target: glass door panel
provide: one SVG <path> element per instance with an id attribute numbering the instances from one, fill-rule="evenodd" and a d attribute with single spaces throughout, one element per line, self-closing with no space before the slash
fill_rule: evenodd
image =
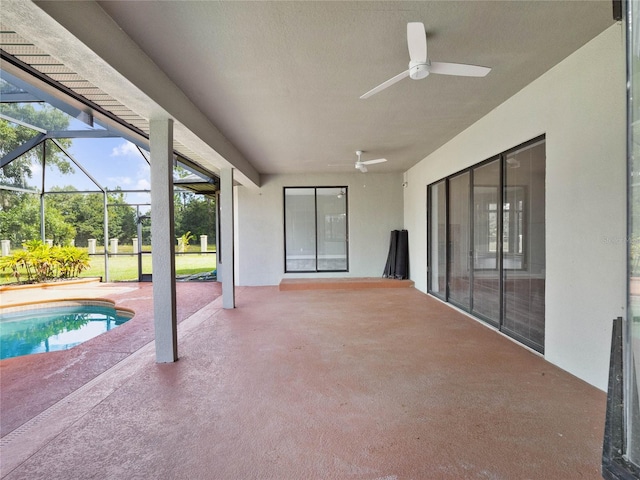
<path id="1" fill-rule="evenodd" d="M 347 186 L 341 187 L 284 187 L 285 241 L 285 272 L 313 272 L 348 271 L 348 217 L 347 213 L 348 197 Z"/>
<path id="2" fill-rule="evenodd" d="M 317 195 L 317 267 L 318 271 L 348 271 L 347 258 L 347 210 L 346 206 L 347 200 L 346 187 L 340 188 L 317 188 Z"/>
<path id="3" fill-rule="evenodd" d="M 446 295 L 446 186 L 444 180 L 438 183 L 429 187 L 430 213 L 430 240 L 429 263 L 429 292 L 444 299 Z"/>
<path id="4" fill-rule="evenodd" d="M 538 351 L 544 352 L 545 310 L 545 142 L 540 141 L 507 155 L 504 172 L 503 209 L 503 235 L 504 315 L 502 328 L 505 332 Z"/>
<path id="5" fill-rule="evenodd" d="M 285 271 L 289 272 L 298 271 L 316 271 L 316 263 L 315 188 L 285 188 L 285 243 L 286 259 Z"/>
<path id="6" fill-rule="evenodd" d="M 449 300 L 466 309 L 470 308 L 470 290 L 471 286 L 470 277 L 470 255 L 471 251 L 470 238 L 470 214 L 469 210 L 470 180 L 470 173 L 466 172 L 450 179 L 449 184 L 449 278 Z"/>
<path id="7" fill-rule="evenodd" d="M 500 177 L 500 164 L 499 159 L 474 169 L 473 206 L 474 211 L 473 244 L 473 312 L 482 316 L 497 325 L 500 319 L 500 282 L 498 233 L 499 229 Z"/>

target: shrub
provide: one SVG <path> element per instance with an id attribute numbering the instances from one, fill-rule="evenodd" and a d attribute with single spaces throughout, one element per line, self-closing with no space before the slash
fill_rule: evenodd
<path id="1" fill-rule="evenodd" d="M 68 246 L 63 247 L 56 247 L 56 258 L 59 265 L 59 272 L 60 278 L 69 278 L 78 277 L 82 272 L 90 266 L 90 259 L 87 252 L 76 247 Z"/>
<path id="2" fill-rule="evenodd" d="M 82 271 L 89 267 L 90 263 L 88 254 L 79 248 L 70 246 L 62 247 L 57 246 L 51 247 L 39 241 L 28 241 L 25 250 L 17 252 L 7 257 L 0 258 L 0 270 L 10 270 L 15 277 L 17 282 L 21 282 L 21 269 L 26 272 L 28 283 L 41 282 L 57 279 L 77 277 Z"/>

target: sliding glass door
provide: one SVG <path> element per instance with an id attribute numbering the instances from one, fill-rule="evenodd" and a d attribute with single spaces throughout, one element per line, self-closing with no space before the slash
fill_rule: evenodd
<path id="1" fill-rule="evenodd" d="M 285 272 L 333 272 L 348 271 L 348 229 L 347 206 L 348 188 L 344 187 L 284 187 L 285 263 Z"/>
<path id="2" fill-rule="evenodd" d="M 433 184 L 428 187 L 429 236 L 428 243 L 429 278 L 428 287 L 429 292 L 475 315 L 516 339 L 540 352 L 544 352 L 545 301 L 545 139 L 541 138 L 530 142 Z"/>

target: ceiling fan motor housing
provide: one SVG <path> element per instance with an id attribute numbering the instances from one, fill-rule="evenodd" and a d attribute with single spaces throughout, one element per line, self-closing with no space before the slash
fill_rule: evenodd
<path id="1" fill-rule="evenodd" d="M 429 75 L 430 71 L 429 70 L 429 62 L 421 62 L 411 61 L 409 64 L 409 75 L 411 79 L 417 80 L 425 78 Z"/>

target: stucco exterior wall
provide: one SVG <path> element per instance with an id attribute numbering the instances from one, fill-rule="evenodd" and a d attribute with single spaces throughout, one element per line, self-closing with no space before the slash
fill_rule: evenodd
<path id="1" fill-rule="evenodd" d="M 378 174 L 370 171 L 369 173 L 341 173 L 321 175 L 263 175 L 260 189 L 236 187 L 236 243 L 236 281 L 239 286 L 277 285 L 282 278 L 309 277 L 381 277 L 388 253 L 390 230 L 403 228 L 403 213 L 402 174 Z M 349 244 L 349 273 L 306 273 L 284 274 L 284 239 L 283 190 L 284 186 L 348 186 Z"/>
<path id="2" fill-rule="evenodd" d="M 620 25 L 614 25 L 408 171 L 407 176 L 408 185 L 404 192 L 404 220 L 410 236 L 411 277 L 421 291 L 427 290 L 427 260 L 426 185 L 543 134 L 546 138 L 546 305 L 545 357 L 551 362 L 601 389 L 606 390 L 610 341 L 611 319 L 624 313 L 626 285 L 626 218 L 625 75 L 623 33 Z"/>

